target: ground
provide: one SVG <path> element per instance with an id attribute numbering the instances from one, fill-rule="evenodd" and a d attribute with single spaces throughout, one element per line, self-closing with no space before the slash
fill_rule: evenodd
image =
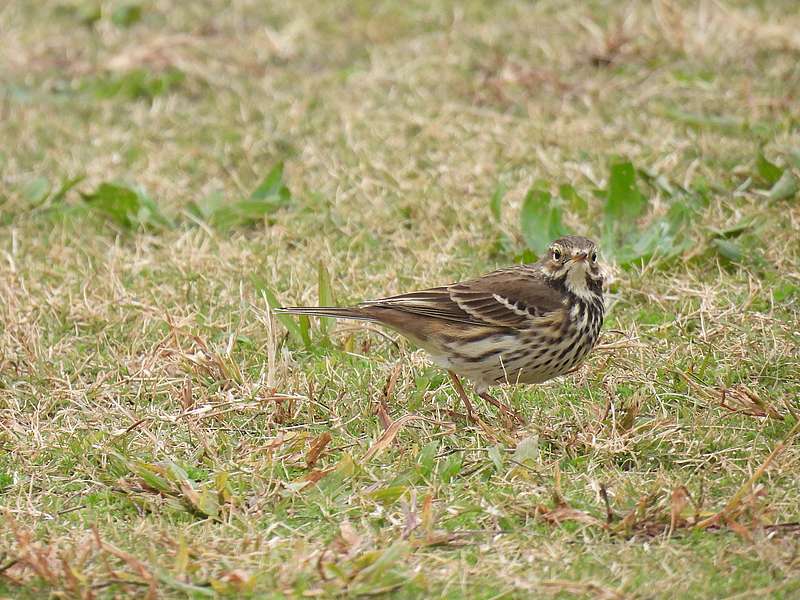
<path id="1" fill-rule="evenodd" d="M 800 448 L 797 435 L 800 382 L 800 206 L 796 192 L 800 162 L 800 14 L 794 1 L 512 2 L 179 2 L 168 0 L 11 2 L 0 5 L 0 559 L 0 594 L 9 597 L 288 597 L 315 596 L 642 598 L 796 597 L 800 592 Z M 602 344 L 577 373 L 537 386 L 496 389 L 524 416 L 525 426 L 508 431 L 493 406 L 475 398 L 484 425 L 465 424 L 453 388 L 421 352 L 389 332 L 350 322 L 300 323 L 270 316 L 269 304 L 345 303 L 457 280 L 535 256 L 548 234 L 564 230 L 599 238 L 613 274 Z"/>

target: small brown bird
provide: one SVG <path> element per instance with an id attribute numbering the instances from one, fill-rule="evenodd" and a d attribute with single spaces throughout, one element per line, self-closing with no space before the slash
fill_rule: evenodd
<path id="1" fill-rule="evenodd" d="M 397 331 L 428 352 L 434 363 L 448 372 L 470 418 L 474 420 L 474 410 L 457 376 L 462 376 L 474 382 L 476 394 L 496 406 L 505 414 L 518 418 L 512 409 L 489 395 L 486 389 L 497 384 L 538 383 L 569 372 L 582 362 L 597 341 L 604 316 L 603 275 L 598 260 L 597 244 L 585 237 L 567 236 L 553 242 L 544 256 L 536 263 L 509 267 L 458 283 L 364 302 L 352 307 L 289 307 L 276 309 L 277 312 L 370 321 L 379 323 Z"/>

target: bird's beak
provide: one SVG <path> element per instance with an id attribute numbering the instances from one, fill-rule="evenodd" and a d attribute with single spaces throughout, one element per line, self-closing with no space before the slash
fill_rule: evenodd
<path id="1" fill-rule="evenodd" d="M 576 262 L 583 262 L 587 259 L 588 255 L 586 252 L 581 252 L 573 256 L 573 261 Z"/>

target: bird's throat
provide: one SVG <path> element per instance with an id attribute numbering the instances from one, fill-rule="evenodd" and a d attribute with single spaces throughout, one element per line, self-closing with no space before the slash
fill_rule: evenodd
<path id="1" fill-rule="evenodd" d="M 592 291 L 589 286 L 588 274 L 583 263 L 577 263 L 568 268 L 564 282 L 566 289 L 577 297 L 586 301 L 590 301 L 594 299 L 595 295 Z"/>

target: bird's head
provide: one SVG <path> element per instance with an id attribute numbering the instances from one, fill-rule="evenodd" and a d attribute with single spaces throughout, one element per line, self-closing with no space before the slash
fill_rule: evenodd
<path id="1" fill-rule="evenodd" d="M 599 260 L 597 243 L 587 238 L 579 236 L 565 236 L 551 243 L 546 254 L 540 259 L 539 263 L 543 271 L 548 278 L 556 282 L 562 282 L 566 289 L 580 298 L 587 300 L 602 294 L 603 274 Z"/>

